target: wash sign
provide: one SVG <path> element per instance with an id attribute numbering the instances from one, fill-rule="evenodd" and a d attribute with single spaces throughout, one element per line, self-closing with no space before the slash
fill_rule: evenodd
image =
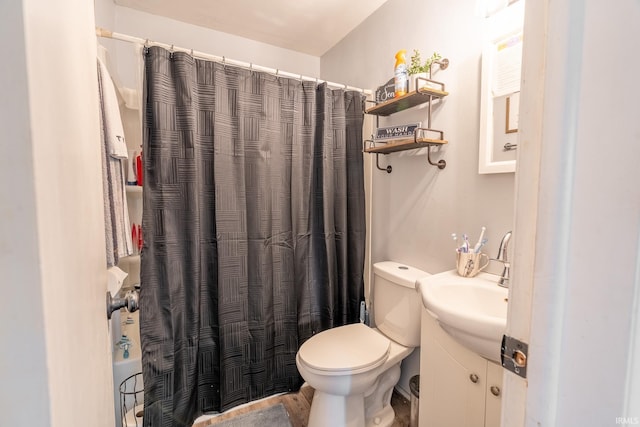
<path id="1" fill-rule="evenodd" d="M 409 123 L 411 124 L 398 125 L 387 127 L 376 128 L 375 140 L 405 139 L 409 137 L 413 138 L 416 129 L 420 127 L 421 123 Z"/>

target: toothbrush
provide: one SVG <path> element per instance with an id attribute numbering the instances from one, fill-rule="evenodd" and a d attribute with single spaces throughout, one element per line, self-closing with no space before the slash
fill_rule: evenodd
<path id="1" fill-rule="evenodd" d="M 456 233 L 452 233 L 451 235 L 455 244 L 456 248 L 456 251 L 459 252 L 460 252 L 459 248 L 458 247 L 456 241 L 457 243 L 457 237 Z"/>
<path id="2" fill-rule="evenodd" d="M 482 226 L 480 235 L 478 241 L 475 246 L 473 251 L 475 252 L 473 253 L 478 253 L 482 245 L 482 240 L 483 240 L 486 229 L 486 227 L 484 226 Z"/>
<path id="3" fill-rule="evenodd" d="M 463 245 L 461 248 L 461 252 L 466 253 L 470 252 L 469 251 L 469 247 L 468 236 L 465 234 L 463 234 Z"/>
<path id="4" fill-rule="evenodd" d="M 473 249 L 475 250 L 475 253 L 480 253 L 481 248 L 488 242 L 488 240 L 487 238 L 483 238 L 481 243 L 480 244 L 480 245 L 477 249 Z"/>

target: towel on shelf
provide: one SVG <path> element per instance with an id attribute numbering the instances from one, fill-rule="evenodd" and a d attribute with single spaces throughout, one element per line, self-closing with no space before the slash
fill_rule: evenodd
<path id="1" fill-rule="evenodd" d="M 127 159 L 128 153 L 125 141 L 124 133 L 116 91 L 106 66 L 99 58 L 98 61 L 101 98 L 101 105 L 103 121 L 103 128 L 105 131 L 105 139 L 107 144 L 108 154 L 116 158 Z"/>
<path id="2" fill-rule="evenodd" d="M 101 133 L 103 177 L 105 225 L 105 230 L 107 257 L 107 266 L 111 267 L 118 263 L 119 258 L 133 254 L 133 245 L 130 232 L 130 226 L 125 188 L 125 162 L 127 158 L 127 150 L 116 92 L 110 76 L 104 63 L 98 58 L 97 63 L 100 109 Z"/>

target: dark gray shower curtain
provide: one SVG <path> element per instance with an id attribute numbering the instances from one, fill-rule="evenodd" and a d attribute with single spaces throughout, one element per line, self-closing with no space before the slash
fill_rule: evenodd
<path id="1" fill-rule="evenodd" d="M 294 361 L 299 346 L 313 334 L 335 326 L 357 322 L 362 295 L 365 232 L 362 151 L 363 96 L 356 92 L 330 89 L 326 86 L 192 58 L 152 46 L 145 54 L 145 116 L 143 218 L 144 242 L 141 264 L 141 332 L 145 394 L 144 426 L 189 426 L 201 413 L 221 410 L 282 391 L 297 390 L 302 383 Z"/>

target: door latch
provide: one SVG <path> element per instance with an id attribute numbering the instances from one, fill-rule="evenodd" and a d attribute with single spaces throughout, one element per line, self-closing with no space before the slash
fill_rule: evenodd
<path id="1" fill-rule="evenodd" d="M 528 350 L 528 344 L 526 343 L 511 337 L 504 335 L 503 336 L 501 347 L 501 361 L 504 368 L 526 379 L 526 377 Z"/>

